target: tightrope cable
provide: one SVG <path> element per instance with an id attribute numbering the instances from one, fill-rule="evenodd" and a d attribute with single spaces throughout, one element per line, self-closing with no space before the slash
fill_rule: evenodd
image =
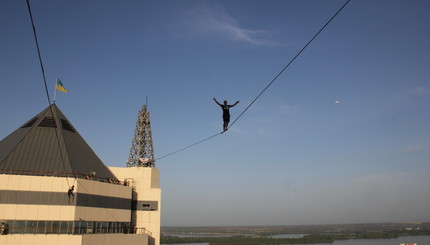
<path id="1" fill-rule="evenodd" d="M 44 68 L 41 56 L 41 54 L 38 41 L 37 34 L 33 18 L 30 5 L 29 0 L 26 0 L 29 13 L 31 21 L 34 37 L 37 50 L 40 67 L 42 73 L 44 84 L 46 94 L 48 101 L 49 106 L 51 106 L 50 98 L 48 90 Z"/>
<path id="2" fill-rule="evenodd" d="M 351 0 L 347 0 L 343 5 L 326 23 L 308 42 L 290 61 L 273 79 L 257 96 L 241 113 L 229 126 L 228 128 L 232 127 L 239 118 L 250 108 L 265 91 L 277 80 L 280 76 L 301 54 L 312 42 L 330 23 L 343 9 L 350 1 Z"/>
<path id="3" fill-rule="evenodd" d="M 239 115 L 228 127 L 227 129 L 230 129 L 243 114 L 251 107 L 268 88 L 277 80 L 286 69 L 290 66 L 315 39 L 332 21 L 345 7 L 351 0 L 347 0 L 338 10 L 323 26 L 304 46 L 288 63 L 268 84 L 256 97 Z M 154 160 L 158 160 L 172 155 L 199 144 L 202 143 L 219 135 L 223 133 L 219 133 L 214 135 L 213 135 L 197 142 L 189 145 L 178 150 L 163 156 L 156 159 Z"/>
<path id="4" fill-rule="evenodd" d="M 26 0 L 29 14 L 31 22 L 36 46 L 37 50 L 40 67 L 43 78 L 44 85 L 47 99 L 48 101 L 50 113 L 51 113 L 52 117 L 54 117 L 54 113 L 53 112 L 49 94 L 48 89 L 45 72 L 43 64 L 40 50 L 35 26 L 31 9 L 30 5 L 29 0 Z M 63 167 L 65 172 L 66 179 L 68 187 L 70 187 L 70 184 L 68 180 L 68 176 L 67 170 L 61 148 L 60 144 L 59 137 L 57 130 L 55 128 L 55 134 L 57 143 L 61 158 Z"/>
<path id="5" fill-rule="evenodd" d="M 213 138 L 223 133 L 218 133 L 216 134 L 215 134 L 199 141 L 189 145 L 180 149 L 163 156 L 155 159 L 154 161 L 164 158 L 177 153 L 187 149 L 201 143 L 203 143 L 203 142 Z"/>

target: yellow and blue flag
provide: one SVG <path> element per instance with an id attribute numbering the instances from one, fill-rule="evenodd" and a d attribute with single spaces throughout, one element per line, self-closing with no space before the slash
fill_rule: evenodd
<path id="1" fill-rule="evenodd" d="M 64 87 L 61 81 L 59 81 L 61 80 L 57 78 L 56 83 L 56 87 L 55 89 L 61 92 L 67 93 L 68 92 Z"/>

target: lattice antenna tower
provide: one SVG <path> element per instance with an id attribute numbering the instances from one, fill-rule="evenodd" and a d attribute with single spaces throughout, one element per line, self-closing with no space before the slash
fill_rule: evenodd
<path id="1" fill-rule="evenodd" d="M 143 105 L 141 111 L 139 111 L 134 134 L 130 151 L 130 154 L 127 163 L 127 167 L 155 167 L 155 162 L 152 135 L 150 120 L 150 114 L 147 110 L 147 105 Z"/>

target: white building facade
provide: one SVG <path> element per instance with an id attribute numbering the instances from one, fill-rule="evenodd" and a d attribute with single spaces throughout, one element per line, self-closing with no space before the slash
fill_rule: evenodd
<path id="1" fill-rule="evenodd" d="M 2 225 L 2 235 L 0 235 L 0 244 L 14 245 L 23 244 L 67 244 L 74 245 L 123 244 L 132 245 L 137 244 L 160 245 L 160 209 L 161 191 L 159 185 L 159 170 L 154 167 L 143 167 L 107 168 L 86 143 L 55 104 L 34 117 L 0 142 L 0 221 Z"/>

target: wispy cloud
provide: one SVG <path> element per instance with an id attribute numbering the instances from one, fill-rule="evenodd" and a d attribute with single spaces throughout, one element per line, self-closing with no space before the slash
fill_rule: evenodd
<path id="1" fill-rule="evenodd" d="M 211 5 L 194 11 L 191 15 L 188 15 L 193 17 L 194 26 L 197 26 L 200 31 L 205 32 L 217 33 L 219 35 L 234 41 L 242 42 L 258 46 L 279 46 L 283 44 L 271 40 L 272 34 L 273 33 L 267 30 L 255 29 L 244 28 L 240 26 L 238 21 L 226 12 L 221 6 L 215 5 Z"/>
<path id="2" fill-rule="evenodd" d="M 239 27 L 237 21 L 227 15 L 219 15 L 217 16 L 211 15 L 209 21 L 207 23 L 209 28 L 222 34 L 236 41 L 240 41 L 248 43 L 255 45 L 275 45 L 277 44 L 269 40 L 270 32 L 263 30 L 249 30 Z"/>

